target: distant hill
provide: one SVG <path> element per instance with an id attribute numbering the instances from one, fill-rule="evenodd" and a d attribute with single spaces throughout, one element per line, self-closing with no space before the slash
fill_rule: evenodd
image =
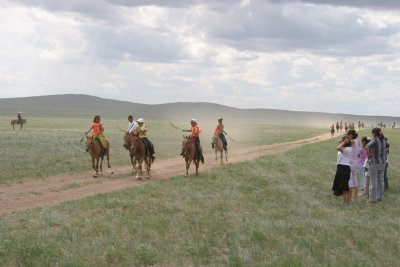
<path id="1" fill-rule="evenodd" d="M 262 122 L 274 124 L 305 124 L 325 127 L 330 123 L 341 120 L 346 121 L 364 121 L 369 127 L 371 123 L 375 125 L 381 121 L 389 125 L 396 121 L 400 121 L 399 117 L 373 116 L 367 116 L 344 114 L 337 114 L 314 112 L 307 112 L 267 109 L 240 109 L 217 104 L 196 102 L 197 103 L 176 103 L 149 105 L 107 99 L 86 95 L 80 95 L 70 94 L 66 95 L 57 95 L 30 97 L 0 99 L 0 116 L 16 117 L 16 115 L 20 110 L 26 118 L 30 116 L 41 117 L 74 117 L 84 118 L 91 117 L 97 113 L 107 118 L 125 118 L 129 114 L 133 114 L 136 118 L 141 117 L 153 120 L 189 120 L 196 117 L 200 120 L 216 120 L 219 116 L 240 123 L 244 121 L 255 122 Z"/>

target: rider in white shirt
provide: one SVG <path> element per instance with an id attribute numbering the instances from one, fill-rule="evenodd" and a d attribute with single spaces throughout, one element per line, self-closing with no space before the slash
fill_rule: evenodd
<path id="1" fill-rule="evenodd" d="M 128 118 L 129 123 L 128 124 L 128 133 L 132 133 L 135 132 L 138 126 L 137 122 L 134 119 L 132 115 L 129 115 Z"/>

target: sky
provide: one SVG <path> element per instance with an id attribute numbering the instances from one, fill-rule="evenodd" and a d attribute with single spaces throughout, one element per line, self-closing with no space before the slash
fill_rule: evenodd
<path id="1" fill-rule="evenodd" d="M 400 0 L 324 0 L 285 0 L 223 0 L 67 0 L 63 1 L 43 0 L 0 0 L 0 98 L 61 94 L 87 94 L 107 98 L 150 104 L 177 102 L 212 102 L 242 108 L 264 108 L 358 114 L 400 116 Z"/>

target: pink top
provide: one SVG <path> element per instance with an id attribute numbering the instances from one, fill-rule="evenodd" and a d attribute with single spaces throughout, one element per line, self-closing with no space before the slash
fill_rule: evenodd
<path id="1" fill-rule="evenodd" d="M 361 148 L 359 154 L 358 163 L 363 164 L 364 164 L 364 163 L 368 156 L 367 151 L 365 148 Z"/>

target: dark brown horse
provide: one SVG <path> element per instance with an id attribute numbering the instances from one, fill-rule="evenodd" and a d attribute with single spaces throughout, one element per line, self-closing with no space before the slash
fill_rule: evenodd
<path id="1" fill-rule="evenodd" d="M 92 162 L 92 166 L 95 171 L 95 173 L 92 177 L 97 177 L 102 174 L 103 170 L 102 169 L 102 165 L 105 155 L 107 158 L 108 168 L 111 168 L 109 155 L 110 147 L 108 140 L 106 140 L 106 141 L 108 145 L 108 149 L 106 149 L 102 148 L 99 141 L 95 139 L 94 141 L 92 137 L 87 137 L 86 146 L 86 152 L 88 152 L 91 156 Z"/>
<path id="2" fill-rule="evenodd" d="M 136 135 L 129 135 L 130 137 L 130 154 L 133 154 L 136 162 L 137 162 L 137 172 L 136 177 L 140 180 L 141 180 L 143 176 L 142 165 L 144 161 L 146 168 L 148 176 L 147 178 L 151 178 L 150 172 L 152 163 L 152 159 L 150 155 L 144 142 Z"/>
<path id="3" fill-rule="evenodd" d="M 27 123 L 26 119 L 16 120 L 18 119 L 13 119 L 12 121 L 11 119 L 11 124 L 13 128 L 14 131 L 16 123 L 18 125 L 20 125 L 20 129 L 22 129 L 23 125 Z"/>
<path id="4" fill-rule="evenodd" d="M 184 176 L 188 176 L 189 169 L 192 162 L 193 161 L 195 165 L 196 171 L 196 176 L 200 175 L 198 171 L 199 167 L 200 161 L 197 156 L 197 153 L 196 148 L 191 136 L 183 136 L 182 147 L 182 151 L 184 159 L 185 157 L 186 169 L 186 175 Z"/>

